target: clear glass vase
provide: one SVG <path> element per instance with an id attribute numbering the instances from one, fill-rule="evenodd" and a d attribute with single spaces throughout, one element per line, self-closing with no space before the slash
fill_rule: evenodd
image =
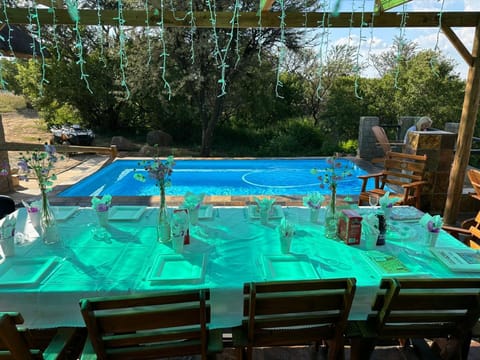
<path id="1" fill-rule="evenodd" d="M 47 193 L 44 191 L 42 191 L 41 213 L 40 218 L 40 222 L 41 234 L 44 244 L 54 244 L 60 242 L 60 237 L 54 212 L 53 211 L 48 200 Z"/>
<path id="2" fill-rule="evenodd" d="M 333 187 L 330 201 L 326 208 L 325 217 L 325 236 L 332 239 L 337 237 L 337 222 L 336 199 L 336 189 Z"/>
<path id="3" fill-rule="evenodd" d="M 157 226 L 158 242 L 168 242 L 170 239 L 170 233 L 171 229 L 168 217 L 168 213 L 166 205 L 165 194 L 165 187 L 160 185 L 160 204 L 158 222 Z"/>

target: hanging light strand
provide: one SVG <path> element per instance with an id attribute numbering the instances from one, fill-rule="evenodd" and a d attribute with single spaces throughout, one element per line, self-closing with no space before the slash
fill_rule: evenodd
<path id="1" fill-rule="evenodd" d="M 395 71 L 394 83 L 394 87 L 395 89 L 399 89 L 398 82 L 400 74 L 400 62 L 403 55 L 403 49 L 405 41 L 404 39 L 406 26 L 406 22 L 408 18 L 408 14 L 407 14 L 405 5 L 403 5 L 403 9 L 400 27 L 400 34 L 399 41 L 398 50 L 395 62 L 396 62 Z"/>
<path id="2" fill-rule="evenodd" d="M 282 65 L 284 61 L 286 53 L 285 34 L 285 20 L 286 16 L 284 0 L 279 0 L 281 8 L 280 23 L 280 48 L 277 68 L 275 92 L 277 97 L 283 98 L 279 93 L 279 88 L 284 86 L 280 78 L 281 75 Z"/>
<path id="3" fill-rule="evenodd" d="M 124 89 L 126 94 L 125 97 L 127 100 L 130 96 L 130 91 L 126 79 L 126 73 L 125 69 L 128 65 L 128 60 L 125 47 L 125 42 L 126 38 L 124 28 L 125 20 L 123 14 L 123 5 L 122 0 L 117 0 L 117 17 L 114 17 L 118 24 L 119 34 L 119 51 L 118 51 L 120 63 L 119 64 L 121 80 L 121 85 Z"/>
<path id="4" fill-rule="evenodd" d="M 56 53 L 56 57 L 57 61 L 60 61 L 61 57 L 59 42 L 58 43 L 57 28 L 56 16 L 55 7 L 55 0 L 51 0 L 50 2 L 50 6 L 48 10 L 48 12 L 52 14 L 52 22 L 53 38 L 54 46 Z"/>
<path id="5" fill-rule="evenodd" d="M 32 22 L 32 30 L 34 29 L 33 24 L 35 24 L 36 31 L 34 32 L 36 39 L 32 37 L 32 46 L 35 50 L 37 42 L 38 46 L 41 60 L 41 74 L 42 74 L 40 82 L 39 90 L 39 94 L 43 96 L 43 86 L 49 82 L 46 78 L 46 70 L 47 66 L 45 56 L 45 47 L 42 43 L 42 38 L 41 27 L 39 19 L 37 7 L 35 2 L 33 2 L 33 7 L 29 7 L 29 16 Z"/>
<path id="6" fill-rule="evenodd" d="M 80 18 L 78 11 L 77 6 L 78 5 L 76 0 L 65 0 L 67 8 L 69 15 L 75 24 L 74 29 L 76 42 L 75 46 L 76 52 L 78 59 L 76 63 L 79 65 L 80 69 L 81 76 L 80 77 L 84 82 L 89 92 L 93 94 L 93 92 L 90 87 L 88 80 L 88 75 L 85 71 L 84 67 L 85 63 L 83 56 L 83 48 L 82 39 L 79 26 Z"/>
<path id="7" fill-rule="evenodd" d="M 213 55 L 215 59 L 217 65 L 219 64 L 221 57 L 221 53 L 219 47 L 218 40 L 218 36 L 216 26 L 216 5 L 209 0 L 207 0 L 206 3 L 209 10 L 210 18 L 210 22 L 212 26 L 212 36 L 214 44 L 214 48 Z"/>
<path id="8" fill-rule="evenodd" d="M 328 28 L 330 24 L 329 23 L 328 7 L 328 3 L 323 3 L 319 5 L 322 10 L 323 14 L 322 20 L 317 24 L 322 28 L 321 36 L 317 58 L 319 66 L 316 72 L 318 78 L 318 82 L 316 90 L 316 99 L 322 99 L 321 92 L 323 89 L 323 72 L 324 54 L 326 53 L 329 43 L 329 36 L 330 32 Z"/>
<path id="9" fill-rule="evenodd" d="M 167 89 L 168 99 L 170 100 L 172 94 L 170 85 L 166 78 L 166 70 L 167 58 L 169 55 L 166 50 L 166 42 L 164 37 L 165 33 L 164 22 L 164 0 L 161 0 L 160 5 L 160 12 L 156 8 L 157 14 L 160 18 L 159 22 L 156 23 L 160 28 L 160 41 L 162 48 L 162 52 L 160 56 L 162 60 L 162 73 L 161 77 L 164 83 L 164 88 Z"/>
<path id="10" fill-rule="evenodd" d="M 2 0 L 2 6 L 5 23 L 7 27 L 8 31 L 7 37 L 7 41 L 8 47 L 12 55 L 13 57 L 14 55 L 14 61 L 16 61 L 16 59 L 15 55 L 11 41 L 12 35 L 13 30 L 10 24 L 8 16 L 7 11 L 8 6 L 7 5 L 6 0 Z"/>
<path id="11" fill-rule="evenodd" d="M 144 2 L 145 18 L 145 29 L 144 31 L 146 35 L 147 39 L 147 66 L 149 67 L 151 63 L 152 57 L 152 41 L 150 24 L 149 17 L 150 19 L 149 6 L 149 0 L 145 0 Z"/>
<path id="12" fill-rule="evenodd" d="M 444 7 L 444 4 L 445 0 L 442 0 L 441 8 L 439 14 L 438 13 L 439 19 L 439 25 L 438 30 L 436 36 L 436 40 L 434 48 L 434 53 L 431 59 L 430 60 L 430 66 L 432 71 L 437 77 L 440 75 L 437 69 L 438 68 L 438 64 L 439 62 L 437 54 L 439 54 L 440 53 L 439 44 L 440 33 L 442 28 L 442 19 Z"/>
<path id="13" fill-rule="evenodd" d="M 106 64 L 105 49 L 105 41 L 103 33 L 103 29 L 101 16 L 102 9 L 101 5 L 100 0 L 97 0 L 96 6 L 97 10 L 97 34 L 100 45 L 100 51 L 99 58 L 100 60 L 104 65 L 106 68 L 107 62 Z"/>
<path id="14" fill-rule="evenodd" d="M 359 83 L 361 67 L 361 50 L 362 44 L 365 40 L 366 42 L 366 38 L 363 34 L 363 27 L 369 25 L 365 21 L 364 15 L 365 9 L 365 0 L 363 0 L 361 7 L 361 23 L 359 29 L 359 40 L 357 50 L 354 70 L 355 74 L 355 80 L 354 84 L 355 96 L 359 99 L 363 99 L 359 94 Z"/>
<path id="15" fill-rule="evenodd" d="M 221 92 L 218 97 L 224 96 L 226 93 L 226 71 L 230 65 L 227 64 L 227 60 L 233 38 L 235 27 L 238 23 L 239 15 L 238 15 L 240 8 L 240 0 L 236 0 L 234 6 L 232 17 L 229 22 L 230 26 L 229 32 L 227 33 L 228 39 L 225 46 L 220 53 L 220 64 L 219 66 L 221 70 L 221 76 L 218 81 L 221 86 Z"/>

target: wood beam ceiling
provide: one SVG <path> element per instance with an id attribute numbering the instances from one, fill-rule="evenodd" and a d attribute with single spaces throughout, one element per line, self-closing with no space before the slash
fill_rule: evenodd
<path id="1" fill-rule="evenodd" d="M 285 23 L 285 28 L 355 28 L 362 27 L 389 28 L 402 27 L 402 13 L 385 13 L 378 15 L 371 13 L 340 13 L 335 17 L 331 13 L 315 12 L 302 13 L 298 12 L 287 12 Z M 441 18 L 441 25 L 448 27 L 475 27 L 480 19 L 480 12 L 443 12 Z M 412 28 L 435 28 L 440 25 L 439 14 L 435 12 L 416 12 L 407 14 L 405 27 Z M 29 24 L 29 14 L 26 8 L 7 8 L 0 11 L 0 21 L 12 24 Z M 190 17 L 179 11 L 174 15 L 169 11 L 165 11 L 163 15 L 164 27 L 190 27 Z M 125 26 L 146 26 L 145 10 L 123 10 Z M 240 12 L 238 28 L 258 28 L 259 15 L 254 12 Z M 261 12 L 262 28 L 280 28 L 280 12 Z M 83 10 L 79 9 L 80 25 L 98 25 L 99 18 L 96 10 Z M 210 12 L 194 12 L 195 24 L 198 28 L 211 28 Z M 216 12 L 216 28 L 231 28 L 232 12 Z M 101 10 L 101 21 L 103 25 L 118 25 L 118 12 L 114 10 Z M 74 25 L 66 9 L 55 9 L 56 24 Z M 38 9 L 39 22 L 43 25 L 54 24 L 52 13 L 47 9 Z M 149 26 L 155 26 L 160 20 L 160 16 L 151 11 L 148 21 Z"/>

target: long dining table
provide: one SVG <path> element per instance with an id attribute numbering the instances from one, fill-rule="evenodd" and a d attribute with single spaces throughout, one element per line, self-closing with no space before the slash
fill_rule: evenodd
<path id="1" fill-rule="evenodd" d="M 301 280 L 306 279 L 356 277 L 357 289 L 350 314 L 350 319 L 364 319 L 368 313 L 382 277 L 478 277 L 478 271 L 453 271 L 436 258 L 426 243 L 426 230 L 417 219 L 387 219 L 386 244 L 381 246 L 367 246 L 367 240 L 362 237 L 360 244 L 349 245 L 339 239 L 325 238 L 321 212 L 317 221 L 311 222 L 308 207 L 277 207 L 267 224 L 261 224 L 252 207 L 203 207 L 198 223 L 190 226 L 190 240 L 181 253 L 175 253 L 170 243 L 157 242 L 158 208 L 137 206 L 115 206 L 110 209 L 108 226 L 100 228 L 95 212 L 89 207 L 64 206 L 55 208 L 60 241 L 52 245 L 44 244 L 30 221 L 24 208 L 17 209 L 15 256 L 7 257 L 0 265 L 0 311 L 18 311 L 22 313 L 27 325 L 33 327 L 84 326 L 78 303 L 81 298 L 197 288 L 210 288 L 212 305 L 211 328 L 227 328 L 241 324 L 243 305 L 242 293 L 244 283 L 255 281 Z M 289 254 L 282 253 L 277 228 L 283 218 L 296 227 Z M 439 248 L 468 249 L 465 245 L 442 230 L 435 246 Z M 367 207 L 356 209 L 362 216 L 377 210 Z M 404 207 L 399 210 L 411 212 L 412 208 Z"/>

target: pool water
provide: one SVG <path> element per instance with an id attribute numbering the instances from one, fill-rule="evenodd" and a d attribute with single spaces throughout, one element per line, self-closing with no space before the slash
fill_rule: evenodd
<path id="1" fill-rule="evenodd" d="M 320 187 L 317 177 L 329 166 L 324 158 L 308 159 L 266 159 L 176 160 L 171 179 L 172 186 L 167 188 L 166 195 L 183 195 L 188 192 L 199 193 L 204 193 L 208 195 L 300 195 L 317 191 L 324 194 L 330 194 L 329 186 Z M 150 178 L 138 160 L 117 160 L 57 195 L 61 197 L 84 196 L 99 196 L 107 194 L 114 196 L 151 196 L 160 195 L 154 179 Z M 343 169 L 347 168 L 351 174 L 338 180 L 337 193 L 341 195 L 355 195 L 360 192 L 361 181 L 356 177 L 367 173 L 348 159 L 336 159 L 342 163 L 342 168 L 336 170 L 336 174 L 340 175 Z M 147 180 L 143 182 L 134 179 L 134 172 L 141 172 Z M 315 167 L 318 171 L 318 175 L 314 175 L 310 172 Z"/>

